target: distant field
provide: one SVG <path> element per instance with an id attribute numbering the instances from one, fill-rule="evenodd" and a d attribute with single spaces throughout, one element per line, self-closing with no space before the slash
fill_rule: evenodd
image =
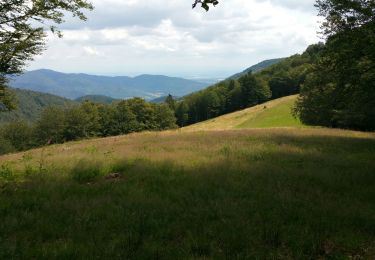
<path id="1" fill-rule="evenodd" d="M 220 131 L 142 133 L 125 136 L 76 142 L 0 157 L 0 259 L 95 259 L 193 259 L 375 259 L 375 134 L 325 129 L 243 129 Z M 241 124 L 254 124 L 246 119 Z"/>
<path id="2" fill-rule="evenodd" d="M 253 128 L 287 127 L 306 127 L 297 119 L 292 116 L 291 111 L 297 97 L 296 95 L 282 98 L 268 102 L 267 103 L 236 112 L 219 117 L 184 128 L 185 131 L 207 130 L 220 129 Z"/>

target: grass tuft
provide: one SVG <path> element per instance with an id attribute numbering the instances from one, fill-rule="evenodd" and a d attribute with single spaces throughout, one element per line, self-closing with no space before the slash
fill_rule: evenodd
<path id="1" fill-rule="evenodd" d="M 73 179 L 74 180 L 80 183 L 84 183 L 91 182 L 95 180 L 99 177 L 104 175 L 102 163 L 95 161 L 88 160 L 82 159 L 73 167 L 71 171 L 71 175 Z"/>

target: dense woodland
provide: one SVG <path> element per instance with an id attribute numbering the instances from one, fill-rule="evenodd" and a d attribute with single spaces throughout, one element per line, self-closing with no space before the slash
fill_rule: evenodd
<path id="1" fill-rule="evenodd" d="M 0 129 L 0 153 L 6 153 L 24 150 L 49 144 L 62 143 L 67 141 L 78 140 L 93 137 L 101 137 L 125 134 L 142 131 L 152 131 L 170 129 L 176 127 L 174 114 L 167 104 L 152 104 L 147 102 L 140 98 L 135 98 L 114 103 L 110 105 L 95 103 L 87 101 L 79 105 L 71 106 L 66 108 L 50 107 L 44 110 L 39 120 L 35 124 L 30 124 L 25 121 L 17 121 L 2 125 Z"/>
<path id="2" fill-rule="evenodd" d="M 324 33 L 328 38 L 320 59 L 314 65 L 301 91 L 301 96 L 297 104 L 295 112 L 304 123 L 308 124 L 371 131 L 375 130 L 375 1 L 342 1 L 342 3 L 329 3 L 320 0 L 316 2 L 321 15 L 325 17 L 326 21 L 323 25 Z"/>

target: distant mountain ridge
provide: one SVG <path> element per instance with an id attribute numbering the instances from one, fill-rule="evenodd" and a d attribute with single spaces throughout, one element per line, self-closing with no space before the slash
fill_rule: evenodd
<path id="1" fill-rule="evenodd" d="M 75 99 L 83 96 L 92 95 L 102 95 L 117 99 L 124 99 L 134 97 L 142 97 L 149 100 L 162 96 L 170 94 L 178 96 L 182 96 L 202 89 L 208 86 L 208 83 L 174 77 L 170 77 L 159 75 L 142 75 L 135 77 L 120 76 L 114 77 L 83 74 L 69 74 L 58 72 L 51 70 L 42 69 L 42 70 L 29 71 L 19 76 L 12 78 L 10 85 L 15 88 L 26 89 L 60 96 L 71 99 Z"/>

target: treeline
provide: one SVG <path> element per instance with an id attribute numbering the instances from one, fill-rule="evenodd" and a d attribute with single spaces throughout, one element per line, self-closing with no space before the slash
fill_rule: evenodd
<path id="1" fill-rule="evenodd" d="M 305 81 L 308 74 L 319 57 L 325 45 L 321 43 L 309 46 L 303 54 L 291 56 L 272 66 L 259 72 L 254 74 L 250 72 L 242 76 L 238 80 L 232 79 L 226 80 L 206 89 L 187 96 L 181 101 L 176 102 L 170 95 L 166 101 L 175 112 L 178 125 L 183 126 L 206 120 L 212 118 L 228 113 L 256 105 L 272 99 L 299 93 L 301 88 Z"/>
<path id="2" fill-rule="evenodd" d="M 339 1 L 321 0 L 317 2 L 320 14 L 327 19 L 323 24 L 324 33 L 327 37 L 327 41 L 320 58 L 314 65 L 306 80 L 294 113 L 306 124 L 371 131 L 375 131 L 375 1 Z"/>
<path id="3" fill-rule="evenodd" d="M 24 121 L 18 121 L 2 125 L 0 129 L 0 154 L 25 150 L 49 144 L 62 143 L 68 141 L 77 140 L 94 137 L 102 137 L 126 134 L 134 132 L 163 130 L 170 129 L 177 127 L 174 114 L 167 104 L 151 104 L 140 98 L 133 98 L 108 105 L 95 103 L 87 101 L 79 105 L 63 108 L 51 107 L 47 108 L 43 111 L 40 119 L 34 124 L 30 124 Z"/>

